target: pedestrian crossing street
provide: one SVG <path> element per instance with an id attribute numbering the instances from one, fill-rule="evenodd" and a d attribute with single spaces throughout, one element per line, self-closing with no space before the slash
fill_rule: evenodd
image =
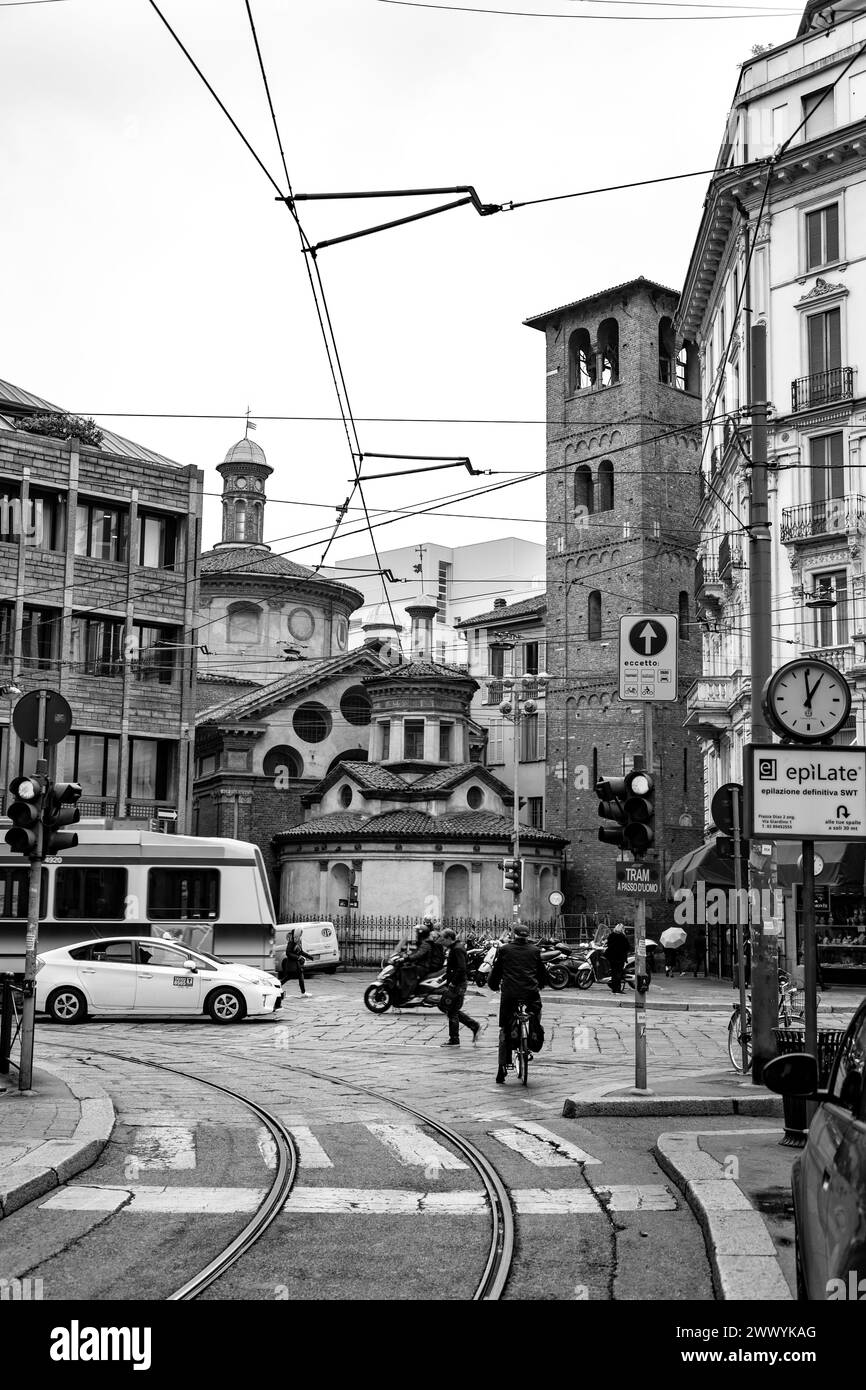
<path id="1" fill-rule="evenodd" d="M 376 1187 L 304 1185 L 305 1173 L 335 1170 L 340 1163 L 329 1154 L 321 1136 L 304 1124 L 287 1125 L 298 1147 L 300 1177 L 284 1205 L 284 1216 L 356 1214 L 483 1216 L 488 1202 L 482 1190 L 437 1190 L 436 1182 L 445 1174 L 473 1173 L 464 1159 L 418 1124 L 368 1121 L 358 1124 L 382 1149 L 383 1166 L 394 1165 L 408 1177 L 415 1171 L 425 1185 Z M 149 1124 L 130 1128 L 134 1139 L 123 1167 L 123 1182 L 73 1183 L 58 1190 L 38 1205 L 46 1211 L 179 1215 L 224 1215 L 253 1213 L 265 1196 L 266 1186 L 194 1186 L 184 1177 L 176 1185 L 158 1180 L 158 1172 L 189 1175 L 197 1166 L 195 1131 L 186 1126 Z M 676 1211 L 680 1203 L 665 1184 L 590 1184 L 583 1171 L 601 1164 L 601 1160 L 546 1127 L 530 1120 L 516 1120 L 488 1131 L 488 1153 L 496 1163 L 493 1145 L 509 1158 L 511 1171 L 516 1161 L 540 1172 L 571 1170 L 577 1180 L 573 1186 L 512 1186 L 511 1199 L 519 1216 L 602 1216 L 607 1212 Z M 270 1133 L 262 1126 L 255 1135 L 258 1152 L 265 1168 L 276 1168 L 276 1148 Z"/>

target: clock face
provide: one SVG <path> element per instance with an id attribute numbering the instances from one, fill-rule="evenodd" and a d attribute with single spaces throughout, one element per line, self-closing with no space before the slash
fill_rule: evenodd
<path id="1" fill-rule="evenodd" d="M 247 485 L 247 479 L 244 477 L 237 477 L 235 480 L 235 486 L 238 490 L 242 490 L 246 489 Z"/>
<path id="2" fill-rule="evenodd" d="M 801 658 L 784 666 L 771 677 L 766 689 L 765 710 L 775 729 L 783 736 L 806 742 L 825 742 L 845 724 L 850 710 L 851 698 L 849 686 L 843 675 L 828 663 Z"/>

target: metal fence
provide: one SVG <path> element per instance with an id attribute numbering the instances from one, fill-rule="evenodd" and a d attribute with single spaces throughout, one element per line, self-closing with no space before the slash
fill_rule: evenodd
<path id="1" fill-rule="evenodd" d="M 285 918 L 285 924 L 315 920 L 328 920 L 334 924 L 340 946 L 341 964 L 348 967 L 380 967 L 383 961 L 394 952 L 402 941 L 414 942 L 415 929 L 420 922 L 420 917 L 352 914 L 332 916 L 294 913 Z M 553 936 L 574 945 L 591 941 L 599 925 L 610 925 L 609 915 L 576 914 L 542 918 L 520 917 L 534 938 Z M 436 921 L 439 928 L 452 927 L 462 941 L 479 941 L 500 936 L 512 928 L 513 917 L 493 917 L 480 918 L 445 917 Z"/>

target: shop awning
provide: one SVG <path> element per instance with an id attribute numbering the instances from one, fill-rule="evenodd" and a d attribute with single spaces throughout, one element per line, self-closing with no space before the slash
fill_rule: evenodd
<path id="1" fill-rule="evenodd" d="M 863 891 L 866 862 L 866 843 L 860 842 L 831 841 L 815 843 L 815 854 L 823 860 L 823 868 L 815 877 L 816 885 L 829 886 L 837 889 L 847 885 L 859 892 Z M 802 871 L 799 862 L 802 851 L 802 843 L 793 841 L 780 842 L 776 843 L 776 854 L 779 888 L 789 888 L 796 883 L 802 883 Z"/>
<path id="2" fill-rule="evenodd" d="M 724 859 L 719 855 L 715 839 L 705 843 L 682 857 L 674 863 L 665 876 L 665 888 L 668 897 L 681 888 L 693 889 L 700 880 L 713 887 L 734 888 L 734 864 L 732 859 Z"/>

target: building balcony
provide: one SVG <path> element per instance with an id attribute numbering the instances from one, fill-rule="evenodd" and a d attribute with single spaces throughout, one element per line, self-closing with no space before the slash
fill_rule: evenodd
<path id="1" fill-rule="evenodd" d="M 854 643 L 823 648 L 804 648 L 801 655 L 826 662 L 845 674 L 851 671 L 854 665 Z"/>
<path id="2" fill-rule="evenodd" d="M 751 696 L 751 678 L 739 671 L 729 676 L 702 677 L 693 683 L 686 695 L 686 716 L 683 724 L 702 736 L 715 738 L 732 726 L 734 710 Z"/>
<path id="3" fill-rule="evenodd" d="M 857 534 L 859 523 L 866 515 L 866 496 L 855 494 L 783 509 L 779 536 L 782 542 L 799 543 L 847 534 Z"/>
<path id="4" fill-rule="evenodd" d="M 797 379 L 792 382 L 792 410 L 795 412 L 822 407 L 837 401 L 854 397 L 854 367 L 838 367 Z"/>
<path id="5" fill-rule="evenodd" d="M 721 599 L 724 593 L 724 586 L 721 581 L 717 568 L 709 560 L 699 559 L 695 566 L 694 593 L 696 600 L 712 598 Z"/>
<path id="6" fill-rule="evenodd" d="M 734 571 L 744 568 L 742 540 L 739 536 L 734 536 L 727 534 L 720 540 L 718 558 L 718 578 L 724 584 L 731 585 L 734 581 Z"/>

